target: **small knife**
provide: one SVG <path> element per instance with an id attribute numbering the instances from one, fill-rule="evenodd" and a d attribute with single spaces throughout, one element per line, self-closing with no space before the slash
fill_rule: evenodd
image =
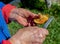
<path id="1" fill-rule="evenodd" d="M 52 21 L 54 17 L 52 15 L 44 25 L 43 28 L 47 29 L 47 28 Z"/>

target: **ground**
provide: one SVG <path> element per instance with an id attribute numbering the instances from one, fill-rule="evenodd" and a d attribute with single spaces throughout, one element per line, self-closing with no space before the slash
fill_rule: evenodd
<path id="1" fill-rule="evenodd" d="M 55 14 L 57 15 L 52 14 L 54 15 L 48 15 L 50 16 L 54 16 L 54 18 L 50 25 L 49 25 L 47 29 L 49 32 L 49 34 L 43 44 L 60 44 L 60 14 Z M 14 22 L 12 22 L 8 24 L 11 34 L 12 35 L 13 35 L 21 28 L 22 28 L 24 27 L 18 24 L 19 23 L 12 21 Z M 38 13 L 38 11 L 36 10 L 31 10 L 35 13 Z M 40 24 L 39 27 L 42 27 Z"/>

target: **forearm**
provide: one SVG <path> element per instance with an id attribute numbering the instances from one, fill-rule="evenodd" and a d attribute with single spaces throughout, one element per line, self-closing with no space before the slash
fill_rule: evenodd
<path id="1" fill-rule="evenodd" d="M 13 36 L 9 39 L 7 40 L 12 44 L 25 44 L 19 39 L 21 38 L 18 39 L 14 36 L 16 35 Z"/>

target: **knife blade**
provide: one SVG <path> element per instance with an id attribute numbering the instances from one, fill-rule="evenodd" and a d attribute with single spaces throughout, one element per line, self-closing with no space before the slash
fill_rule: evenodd
<path id="1" fill-rule="evenodd" d="M 47 29 L 47 28 L 52 21 L 54 17 L 52 15 L 44 25 L 43 28 Z"/>

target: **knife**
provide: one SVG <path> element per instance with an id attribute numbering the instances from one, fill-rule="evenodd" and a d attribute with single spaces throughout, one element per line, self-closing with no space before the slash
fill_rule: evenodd
<path id="1" fill-rule="evenodd" d="M 44 25 L 43 28 L 47 29 L 47 28 L 54 18 L 52 15 Z"/>

